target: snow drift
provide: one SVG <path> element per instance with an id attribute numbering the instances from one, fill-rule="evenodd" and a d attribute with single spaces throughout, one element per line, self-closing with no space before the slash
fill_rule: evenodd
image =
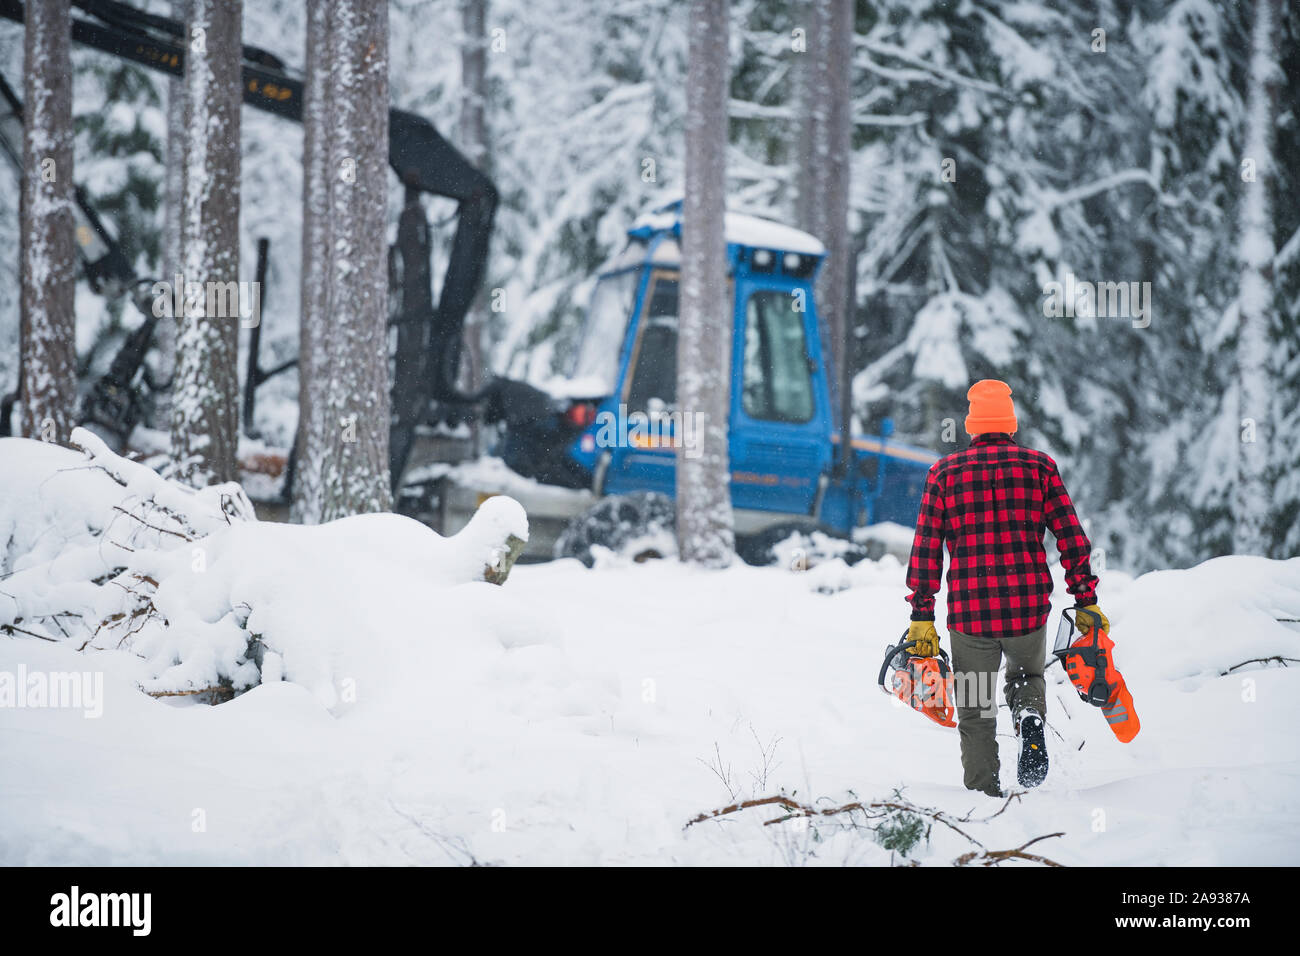
<path id="1" fill-rule="evenodd" d="M 395 650 L 395 642 L 435 639 L 444 624 L 446 604 L 459 602 L 490 614 L 490 600 L 483 596 L 441 597 L 448 589 L 473 582 L 502 583 L 527 538 L 527 518 L 518 503 L 506 497 L 488 498 L 463 532 L 448 540 L 410 519 L 390 514 L 361 515 L 314 527 L 259 523 L 244 492 L 235 483 L 192 490 L 112 453 L 92 433 L 78 429 L 72 437 L 83 453 L 22 439 L 0 439 L 0 540 L 6 543 L 0 559 L 0 627 L 22 636 L 71 641 L 81 652 L 126 649 L 146 661 L 145 691 L 157 694 L 191 693 L 201 690 L 239 692 L 267 679 L 302 683 L 326 708 L 340 705 L 343 685 L 351 697 L 361 660 Z"/>
<path id="2" fill-rule="evenodd" d="M 874 688 L 881 656 L 906 625 L 904 568 L 897 560 L 744 566 L 702 575 L 673 561 L 601 562 L 591 571 L 572 560 L 514 568 L 504 588 L 483 581 L 505 538 L 527 529 L 513 501 L 492 498 L 465 535 L 447 539 L 388 515 L 307 528 L 258 524 L 233 488 L 200 493 L 156 488 L 157 477 L 127 469 L 131 494 L 84 455 L 27 442 L 0 442 L 0 593 L 12 637 L 0 636 L 0 675 L 92 671 L 104 685 L 95 720 L 74 707 L 0 707 L 0 864 L 503 864 L 978 863 L 1013 847 L 1062 864 L 1293 864 L 1300 860 L 1300 687 L 1300 562 L 1231 557 L 1139 577 L 1104 571 L 1099 592 L 1144 729 L 1130 745 L 1116 741 L 1098 710 L 1080 702 L 1058 666 L 1048 669 L 1049 779 L 1008 806 L 962 789 L 957 736 L 922 719 Z M 716 817 L 706 815 L 737 801 L 781 795 L 820 809 L 862 800 L 930 808 L 913 843 L 895 837 L 916 821 L 904 812 L 888 839 L 835 817 L 808 820 L 772 804 Z M 216 708 L 140 693 L 202 684 L 217 674 L 248 689 Z M 146 594 L 156 616 L 109 624 L 85 644 L 99 613 L 134 609 L 123 588 Z M 141 509 L 148 498 L 184 517 L 194 540 L 150 529 L 113 506 L 185 535 L 181 520 Z M 1014 780 L 1015 742 L 1001 716 L 1003 783 Z M 45 616 L 78 598 L 84 617 Z M 129 572 L 158 581 L 142 588 Z"/>

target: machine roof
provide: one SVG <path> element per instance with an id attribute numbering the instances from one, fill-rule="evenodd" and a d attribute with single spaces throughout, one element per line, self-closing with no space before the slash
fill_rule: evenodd
<path id="1" fill-rule="evenodd" d="M 819 256 L 825 255 L 826 249 L 818 239 L 806 232 L 770 219 L 728 210 L 725 215 L 724 232 L 727 243 L 749 247 Z M 675 237 L 680 235 L 682 201 L 679 199 L 640 215 L 628 231 L 630 238 L 647 239 L 658 233 L 670 233 Z"/>

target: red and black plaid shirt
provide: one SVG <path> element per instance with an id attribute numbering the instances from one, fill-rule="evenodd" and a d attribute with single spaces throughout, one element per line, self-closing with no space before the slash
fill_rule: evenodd
<path id="1" fill-rule="evenodd" d="M 1090 545 L 1051 456 L 1020 446 L 1007 434 L 976 435 L 969 448 L 945 457 L 931 466 L 922 498 L 907 579 L 913 620 L 932 620 L 946 544 L 951 563 L 947 578 L 948 628 L 965 634 L 999 638 L 1027 633 L 1043 626 L 1049 613 L 1052 582 L 1043 545 L 1045 528 L 1054 532 L 1069 591 L 1080 605 L 1094 604 L 1097 579 L 1090 570 Z"/>

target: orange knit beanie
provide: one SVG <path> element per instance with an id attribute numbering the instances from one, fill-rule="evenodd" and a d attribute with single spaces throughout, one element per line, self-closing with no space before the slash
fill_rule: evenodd
<path id="1" fill-rule="evenodd" d="M 968 390 L 969 414 L 965 421 L 966 432 L 971 435 L 986 433 L 1014 433 L 1017 429 L 1017 421 L 1010 388 L 1004 381 L 986 379 L 976 383 Z"/>

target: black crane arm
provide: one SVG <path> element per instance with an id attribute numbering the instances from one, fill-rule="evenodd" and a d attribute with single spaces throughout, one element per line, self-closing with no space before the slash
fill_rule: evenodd
<path id="1" fill-rule="evenodd" d="M 131 291 L 136 278 L 114 237 L 106 228 L 80 187 L 74 187 L 74 203 L 73 211 L 76 245 L 86 278 L 95 291 L 111 299 Z M 0 152 L 9 162 L 19 177 L 22 173 L 23 110 L 20 99 L 4 78 L 0 75 Z"/>
<path id="2" fill-rule="evenodd" d="M 429 342 L 436 360 L 431 363 L 430 398 L 452 401 L 462 399 L 454 383 L 464 320 L 482 280 L 498 198 L 493 182 L 440 134 L 428 119 L 394 108 L 389 113 L 389 163 L 406 187 L 458 202 L 457 224 Z M 145 12 L 115 0 L 72 0 L 72 5 L 89 16 L 73 17 L 71 32 L 73 41 L 175 76 L 183 76 L 185 59 L 184 24 L 173 19 Z M 295 122 L 302 122 L 303 81 L 289 74 L 280 58 L 260 48 L 244 45 L 242 71 L 245 104 Z M 24 15 L 22 0 L 0 0 L 0 15 L 22 23 Z"/>
<path id="3" fill-rule="evenodd" d="M 80 187 L 74 184 L 74 203 L 72 207 L 76 248 L 83 272 L 92 289 L 110 300 L 127 294 L 144 317 L 140 326 L 128 336 L 106 373 L 93 386 L 95 401 L 86 403 L 86 409 L 96 413 L 87 416 L 101 424 L 115 417 L 125 427 L 128 422 L 133 425 L 140 407 L 131 385 L 145 358 L 157 319 L 150 308 L 149 282 L 136 276 L 112 233 L 106 227 Z M 9 161 L 18 177 L 22 176 L 23 109 L 21 101 L 4 77 L 0 75 L 0 153 Z M 12 411 L 22 387 L 22 367 L 14 390 L 0 397 L 0 438 L 12 433 Z"/>

